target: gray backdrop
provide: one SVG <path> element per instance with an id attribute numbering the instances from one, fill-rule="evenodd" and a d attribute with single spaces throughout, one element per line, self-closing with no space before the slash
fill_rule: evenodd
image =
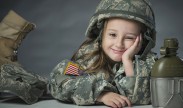
<path id="1" fill-rule="evenodd" d="M 61 60 L 70 58 L 84 40 L 85 38 L 84 34 L 87 27 L 90 19 L 94 12 L 96 7 L 100 0 L 0 0 L 0 21 L 5 16 L 10 9 L 15 11 L 24 18 L 31 22 L 36 23 L 37 27 L 34 31 L 30 32 L 21 45 L 18 51 L 18 57 L 19 61 L 24 67 L 27 70 L 49 78 L 49 74 L 56 64 L 58 64 Z M 151 0 L 152 6 L 154 10 L 156 19 L 156 25 L 157 35 L 156 46 L 153 51 L 157 52 L 159 57 L 160 57 L 159 53 L 159 49 L 163 43 L 164 38 L 169 38 L 174 37 L 179 40 L 179 47 L 178 56 L 183 58 L 183 20 L 182 22 L 183 16 L 183 0 Z"/>

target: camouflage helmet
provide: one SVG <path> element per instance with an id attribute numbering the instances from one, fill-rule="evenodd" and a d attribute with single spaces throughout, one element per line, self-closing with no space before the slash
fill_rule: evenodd
<path id="1" fill-rule="evenodd" d="M 104 24 L 103 23 L 105 19 L 115 17 L 126 19 L 134 20 L 139 22 L 143 24 L 147 27 L 146 33 L 144 33 L 144 37 L 147 41 L 148 39 L 148 44 L 145 45 L 147 46 L 144 50 L 143 54 L 145 54 L 151 50 L 155 45 L 155 20 L 154 13 L 148 0 L 101 0 L 96 10 L 89 23 L 89 25 L 86 31 L 85 35 L 91 38 L 97 38 L 100 34 L 102 28 Z"/>

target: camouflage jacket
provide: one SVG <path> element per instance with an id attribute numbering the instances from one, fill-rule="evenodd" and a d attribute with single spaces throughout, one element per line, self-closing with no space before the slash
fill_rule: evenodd
<path id="1" fill-rule="evenodd" d="M 78 105 L 86 105 L 95 104 L 98 97 L 101 93 L 105 91 L 109 91 L 121 94 L 122 95 L 128 97 L 132 104 L 149 104 L 150 102 L 150 74 L 152 66 L 155 62 L 156 56 L 154 53 L 150 52 L 147 56 L 145 60 L 141 60 L 138 56 L 135 56 L 135 60 L 133 62 L 134 66 L 134 70 L 135 76 L 131 77 L 124 76 L 124 68 L 122 64 L 119 69 L 117 69 L 115 64 L 113 71 L 116 75 L 112 77 L 112 76 L 107 79 L 106 80 L 104 72 L 96 72 L 96 74 L 92 74 L 92 73 L 89 74 L 80 72 L 80 69 L 74 69 L 77 67 L 81 66 L 85 68 L 86 67 L 90 64 L 91 64 L 93 60 L 97 58 L 98 57 L 91 58 L 91 60 L 87 61 L 87 63 L 82 61 L 81 59 L 77 61 L 74 62 L 69 60 L 64 60 L 57 65 L 53 70 L 51 73 L 50 90 L 53 97 L 59 100 L 67 102 L 72 102 Z M 92 44 L 94 45 L 90 45 L 82 47 L 79 51 L 79 52 L 78 56 L 96 49 L 98 45 Z"/>

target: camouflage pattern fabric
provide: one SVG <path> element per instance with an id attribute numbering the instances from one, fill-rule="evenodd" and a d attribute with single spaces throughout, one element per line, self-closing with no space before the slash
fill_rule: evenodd
<path id="1" fill-rule="evenodd" d="M 116 65 L 114 66 L 113 71 L 115 73 L 115 77 L 111 76 L 107 79 L 106 80 L 105 75 L 103 71 L 102 70 L 95 73 L 97 74 L 84 72 L 84 73 L 77 76 L 71 74 L 69 75 L 64 73 L 68 63 L 71 60 L 64 60 L 57 65 L 53 70 L 51 73 L 51 79 L 50 83 L 51 89 L 50 88 L 51 93 L 56 99 L 67 102 L 72 102 L 78 105 L 86 105 L 95 104 L 96 100 L 101 93 L 107 91 L 118 93 L 129 98 L 133 105 L 134 104 L 149 104 L 150 102 L 150 71 L 157 57 L 154 53 L 150 52 L 144 61 L 139 59 L 137 55 L 135 58 L 136 58 L 133 62 L 134 64 L 135 76 L 131 77 L 123 76 L 124 70 L 123 66 L 124 65 L 120 64 L 120 68 L 118 70 Z M 79 51 L 79 52 L 78 56 L 88 52 L 89 51 L 94 51 L 97 43 L 93 43 L 93 44 L 87 46 L 83 46 Z M 91 64 L 97 57 L 95 57 L 90 59 L 88 63 L 88 64 L 80 59 L 79 60 L 79 61 L 72 62 L 75 63 L 85 68 Z"/>
<path id="2" fill-rule="evenodd" d="M 38 98 L 42 96 L 44 92 L 46 92 L 48 82 L 47 79 L 34 74 L 30 73 L 26 71 L 22 68 L 18 66 L 10 64 L 5 64 L 1 66 L 0 75 L 0 92 L 3 93 L 9 93 L 17 96 L 24 100 L 27 104 L 32 104 L 38 101 Z"/>
<path id="3" fill-rule="evenodd" d="M 152 9 L 149 0 L 101 0 L 101 1 L 97 7 L 95 13 L 90 20 L 89 25 L 86 31 L 86 36 L 90 36 L 90 33 L 93 33 L 93 31 L 95 28 L 99 28 L 100 29 L 98 24 L 103 20 L 107 18 L 109 18 L 116 17 L 129 19 L 138 21 L 144 24 L 151 29 L 155 29 L 155 17 Z M 91 36 L 93 36 L 92 34 Z"/>

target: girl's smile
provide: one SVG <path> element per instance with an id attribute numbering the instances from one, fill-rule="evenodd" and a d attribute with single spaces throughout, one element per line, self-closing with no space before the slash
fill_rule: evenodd
<path id="1" fill-rule="evenodd" d="M 126 51 L 124 50 L 120 50 L 111 48 L 111 49 L 114 54 L 121 55 L 122 57 L 122 54 Z"/>

